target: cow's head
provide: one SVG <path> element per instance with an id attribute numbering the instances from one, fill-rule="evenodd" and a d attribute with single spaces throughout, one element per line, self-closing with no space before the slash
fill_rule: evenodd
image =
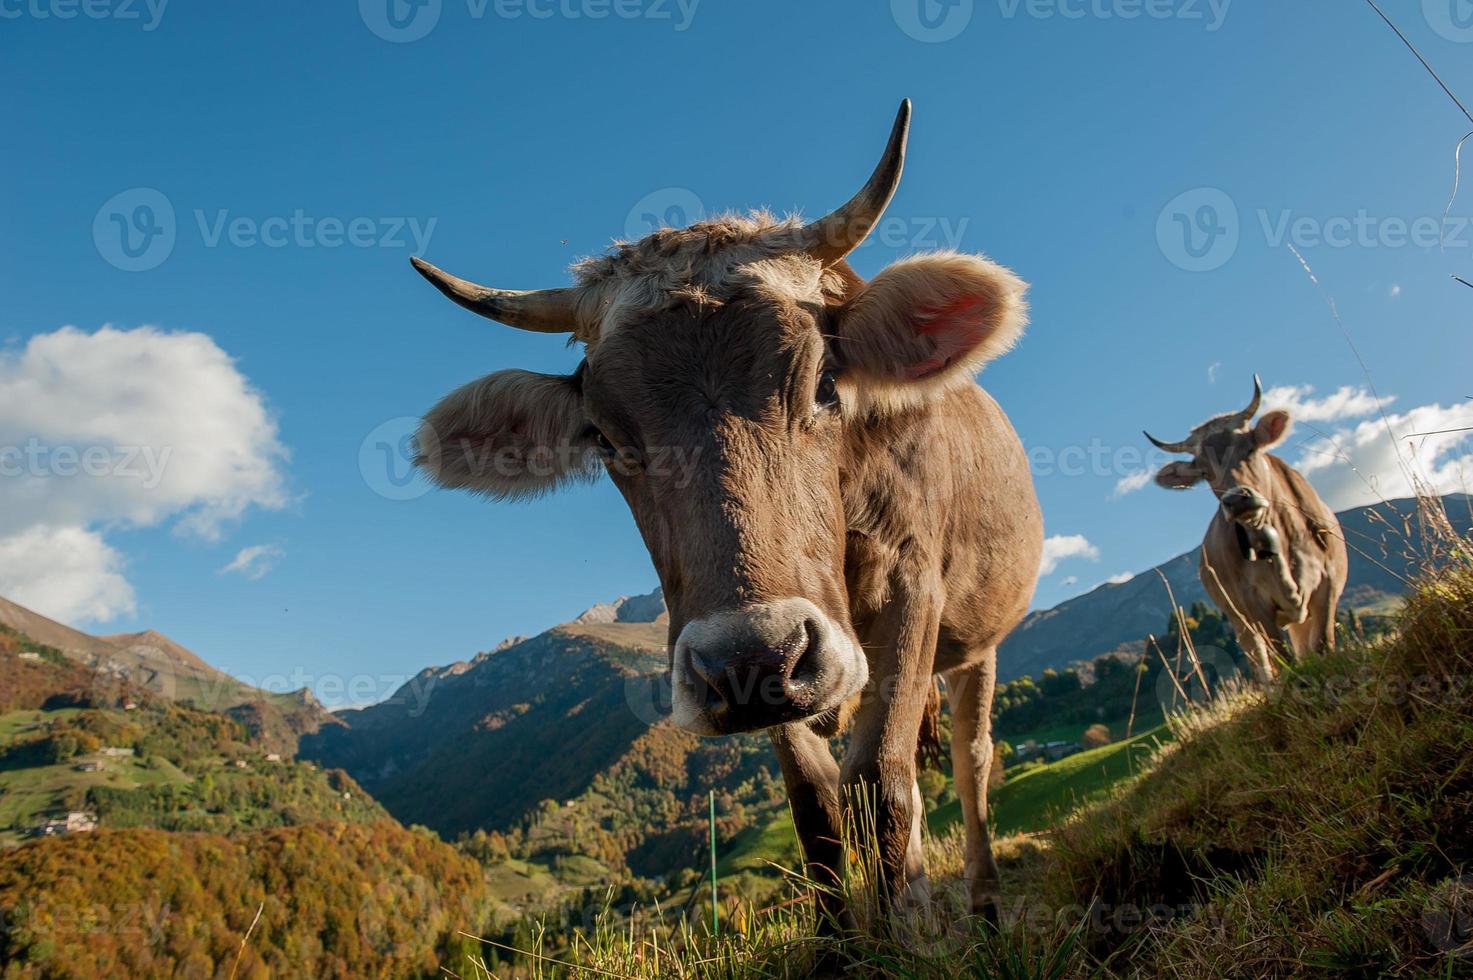
<path id="1" fill-rule="evenodd" d="M 1205 480 L 1218 498 L 1227 517 L 1250 527 L 1260 526 L 1266 520 L 1272 499 L 1273 480 L 1266 458 L 1267 451 L 1281 443 L 1288 436 L 1292 423 L 1290 413 L 1281 409 L 1265 412 L 1255 425 L 1254 420 L 1262 401 L 1261 381 L 1255 375 L 1253 399 L 1245 410 L 1216 417 L 1200 425 L 1183 441 L 1169 444 L 1144 433 L 1154 445 L 1167 452 L 1190 454 L 1190 461 L 1169 463 L 1157 473 L 1156 483 L 1169 489 L 1187 489 Z"/>
<path id="2" fill-rule="evenodd" d="M 837 212 L 810 224 L 758 215 L 710 219 L 685 229 L 663 230 L 575 266 L 576 286 L 519 293 L 477 286 L 416 260 L 417 269 L 454 301 L 475 312 L 521 329 L 570 334 L 585 345 L 585 360 L 572 376 L 550 376 L 512 370 L 489 375 L 451 394 L 429 412 L 419 433 L 419 463 L 436 482 L 504 499 L 535 495 L 606 469 L 626 499 L 658 570 L 670 611 L 673 719 L 698 734 L 725 734 L 827 715 L 861 690 L 868 678 L 867 662 L 849 618 L 844 571 L 846 525 L 839 488 L 845 429 L 874 414 L 913 410 L 972 378 L 981 365 L 1009 348 L 1025 325 L 1024 284 L 1010 272 L 977 255 L 926 254 L 895 263 L 865 284 L 843 260 L 877 223 L 901 176 L 910 109 L 903 103 L 883 158 L 866 186 Z"/>

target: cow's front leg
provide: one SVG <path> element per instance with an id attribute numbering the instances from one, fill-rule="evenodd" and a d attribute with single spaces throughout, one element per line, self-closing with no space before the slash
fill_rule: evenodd
<path id="1" fill-rule="evenodd" d="M 939 588 L 927 585 L 928 576 L 912 576 L 870 626 L 865 642 L 872 676 L 853 723 L 850 745 L 844 761 L 843 780 L 848 804 L 870 808 L 853 823 L 860 832 L 872 830 L 873 838 L 859 841 L 860 847 L 872 847 L 879 875 L 879 897 L 888 908 L 910 895 L 921 901 L 924 891 L 924 877 L 919 836 L 916 752 L 921 722 L 932 691 L 934 659 L 941 605 Z"/>
<path id="2" fill-rule="evenodd" d="M 839 770 L 826 741 L 802 723 L 769 728 L 769 735 L 779 760 L 805 862 L 805 875 L 818 886 L 817 901 L 820 934 L 837 934 L 852 928 L 853 924 L 840 890 L 843 855 L 841 828 L 842 808 L 839 793 Z"/>
<path id="3" fill-rule="evenodd" d="M 970 912 L 997 922 L 1000 881 L 989 832 L 987 798 L 991 766 L 1002 764 L 995 759 L 991 727 L 991 712 L 996 676 L 996 650 L 986 650 L 979 662 L 962 667 L 946 675 L 948 696 L 952 715 L 952 758 L 956 791 L 962 806 L 965 829 L 965 877 Z"/>

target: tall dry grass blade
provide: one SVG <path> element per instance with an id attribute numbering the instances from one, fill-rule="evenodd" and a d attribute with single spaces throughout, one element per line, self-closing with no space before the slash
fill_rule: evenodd
<path id="1" fill-rule="evenodd" d="M 249 940 L 260 919 L 264 909 L 264 899 L 260 904 L 251 923 L 240 944 L 229 976 L 230 980 L 235 979 L 242 956 Z"/>
<path id="2" fill-rule="evenodd" d="M 1394 31 L 1407 47 L 1418 59 L 1427 71 L 1469 120 L 1473 123 L 1473 114 L 1450 88 L 1422 54 L 1408 38 L 1382 10 L 1374 0 L 1366 0 L 1369 4 L 1389 27 Z"/>

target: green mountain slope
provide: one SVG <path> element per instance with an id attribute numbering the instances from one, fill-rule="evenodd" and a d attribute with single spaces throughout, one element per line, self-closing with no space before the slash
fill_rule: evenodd
<path id="1" fill-rule="evenodd" d="M 116 697 L 124 687 L 145 690 L 159 697 L 210 711 L 235 711 L 264 743 L 282 754 L 294 753 L 297 737 L 335 723 L 333 716 L 319 705 L 307 689 L 277 694 L 256 689 L 211 666 L 196 654 L 156 631 L 97 637 L 66 626 L 0 596 L 0 628 L 27 638 L 30 647 L 44 647 L 96 673 L 89 676 L 99 693 Z M 0 704 L 4 686 L 0 682 Z"/>
<path id="2" fill-rule="evenodd" d="M 0 627 L 0 846 L 21 844 L 48 820 L 74 811 L 94 816 L 102 827 L 150 827 L 171 830 L 207 830 L 222 833 L 327 820 L 365 821 L 387 818 L 386 812 L 343 771 L 324 771 L 275 752 L 274 739 L 264 738 L 234 712 L 209 712 L 167 699 L 84 666 L 8 627 Z"/>

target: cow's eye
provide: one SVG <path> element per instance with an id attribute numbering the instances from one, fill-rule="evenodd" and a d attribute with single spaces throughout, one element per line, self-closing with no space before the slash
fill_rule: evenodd
<path id="1" fill-rule="evenodd" d="M 825 370 L 821 375 L 818 382 L 815 395 L 815 404 L 817 408 L 822 409 L 832 408 L 838 405 L 839 399 L 835 372 Z"/>
<path id="2" fill-rule="evenodd" d="M 606 460 L 613 461 L 617 456 L 617 450 L 608 438 L 601 431 L 596 428 L 592 428 L 590 433 L 593 438 L 597 452 Z"/>

